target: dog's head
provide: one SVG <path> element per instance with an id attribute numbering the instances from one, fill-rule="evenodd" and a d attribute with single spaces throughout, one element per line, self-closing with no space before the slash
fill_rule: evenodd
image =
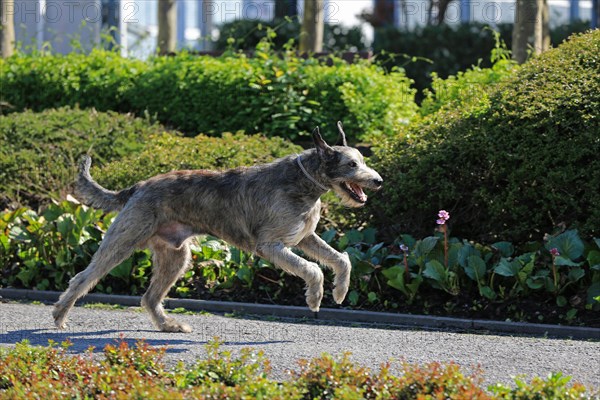
<path id="1" fill-rule="evenodd" d="M 357 149 L 347 146 L 346 138 L 341 122 L 338 122 L 338 127 L 341 145 L 330 146 L 325 142 L 320 133 L 318 126 L 313 132 L 313 138 L 317 153 L 321 161 L 321 166 L 319 169 L 319 174 L 326 186 L 329 186 L 341 199 L 343 205 L 350 207 L 363 207 L 367 200 L 367 196 L 363 189 L 379 190 L 383 183 L 382 177 L 374 170 L 366 165 L 363 156 Z"/>

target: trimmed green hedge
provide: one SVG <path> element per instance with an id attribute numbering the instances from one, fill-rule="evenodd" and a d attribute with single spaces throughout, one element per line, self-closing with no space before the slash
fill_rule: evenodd
<path id="1" fill-rule="evenodd" d="M 112 112 L 105 113 L 88 110 L 62 108 L 36 113 L 29 111 L 0 116 L 0 210 L 8 205 L 25 204 L 34 205 L 41 201 L 49 201 L 49 197 L 60 198 L 70 186 L 74 176 L 78 157 L 82 154 L 88 152 L 101 164 L 140 151 L 149 135 L 164 132 L 164 128 L 147 120 L 137 118 Z"/>
<path id="2" fill-rule="evenodd" d="M 94 49 L 89 55 L 73 54 L 66 55 L 18 54 L 0 62 L 3 112 L 20 111 L 26 108 L 41 110 L 62 105 L 77 105 L 105 110 L 155 114 L 159 121 L 193 136 L 200 132 L 216 136 L 222 132 L 243 130 L 249 134 L 261 132 L 268 136 L 280 136 L 295 140 L 308 137 L 315 125 L 321 125 L 326 139 L 333 140 L 337 138 L 336 122 L 341 119 L 347 127 L 348 138 L 352 143 L 382 134 L 391 135 L 415 115 L 417 108 L 409 80 L 400 72 L 386 73 L 374 64 L 364 61 L 351 65 L 337 58 L 330 58 L 331 66 L 322 65 L 316 60 L 298 58 L 291 49 L 279 55 L 272 51 L 268 42 L 263 40 L 258 46 L 253 57 L 230 53 L 218 58 L 182 53 L 172 57 L 155 57 L 146 62 L 121 58 L 114 52 Z"/>
<path id="3" fill-rule="evenodd" d="M 518 242 L 541 238 L 560 224 L 577 227 L 583 236 L 600 235 L 600 127 L 598 111 L 600 104 L 600 30 L 574 37 L 556 49 L 550 50 L 522 66 L 517 73 L 491 91 L 488 103 L 469 108 L 442 107 L 440 111 L 427 116 L 381 146 L 374 166 L 386 180 L 385 191 L 367 206 L 376 226 L 393 237 L 400 232 L 425 233 L 432 216 L 440 209 L 448 209 L 453 215 L 452 230 L 455 235 L 488 242 L 497 238 Z"/>
<path id="4" fill-rule="evenodd" d="M 141 152 L 112 162 L 102 167 L 93 168 L 92 174 L 101 184 L 114 189 L 126 187 L 155 175 L 181 169 L 224 169 L 270 162 L 277 158 L 302 151 L 301 147 L 280 138 L 268 138 L 258 135 L 247 136 L 241 132 L 233 134 L 225 132 L 221 138 L 208 137 L 203 135 L 192 138 L 177 137 L 169 134 L 165 134 L 153 136 L 148 144 Z"/>

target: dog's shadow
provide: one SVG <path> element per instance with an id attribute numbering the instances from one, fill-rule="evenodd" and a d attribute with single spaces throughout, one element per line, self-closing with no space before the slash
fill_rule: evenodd
<path id="1" fill-rule="evenodd" d="M 126 342 L 131 348 L 141 341 L 155 348 L 166 348 L 166 353 L 175 354 L 188 352 L 187 346 L 207 345 L 207 341 L 184 340 L 180 339 L 142 339 L 139 333 L 157 334 L 152 330 L 109 330 L 80 332 L 68 331 L 62 331 L 51 329 L 17 329 L 0 333 L 0 345 L 13 345 L 25 341 L 34 346 L 47 346 L 51 340 L 58 344 L 68 341 L 71 343 L 69 351 L 73 353 L 82 353 L 90 350 L 95 353 L 102 352 L 107 345 L 117 346 L 122 342 Z M 287 342 L 288 341 L 264 341 L 260 342 L 252 341 L 245 342 L 239 341 L 225 341 L 222 345 L 239 346 L 255 346 Z M 137 337 L 128 337 L 130 333 Z"/>

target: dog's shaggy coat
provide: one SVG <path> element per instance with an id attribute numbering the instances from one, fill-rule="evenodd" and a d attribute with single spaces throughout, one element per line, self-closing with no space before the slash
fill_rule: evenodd
<path id="1" fill-rule="evenodd" d="M 169 290 L 188 266 L 190 259 L 189 241 L 194 235 L 207 234 L 217 236 L 242 249 L 253 252 L 306 282 L 306 301 L 311 310 L 318 312 L 323 294 L 323 273 L 316 263 L 308 261 L 292 252 L 289 247 L 296 247 L 309 257 L 330 267 L 335 273 L 333 295 L 337 304 L 342 302 L 348 290 L 351 266 L 348 254 L 336 252 L 315 233 L 321 207 L 320 196 L 330 189 L 334 190 L 347 206 L 360 207 L 368 200 L 362 188 L 380 189 L 383 178 L 365 164 L 363 157 L 357 150 L 347 146 L 342 127 L 338 122 L 342 145 L 330 147 L 322 138 L 317 128 L 313 133 L 315 148 L 262 165 L 219 172 L 206 170 L 176 171 L 156 176 L 118 192 L 110 191 L 97 184 L 89 174 L 91 159 L 86 156 L 82 162 L 75 192 L 83 203 L 109 211 L 120 211 L 87 268 L 72 278 L 68 288 L 55 305 L 53 316 L 58 327 L 64 328 L 67 314 L 77 299 L 83 296 L 114 267 L 130 256 L 135 249 L 148 247 L 152 250 L 154 268 L 150 285 L 142 300 L 142 305 L 150 314 L 155 325 L 163 331 L 189 332 L 192 328 L 166 315 L 161 304 Z"/>

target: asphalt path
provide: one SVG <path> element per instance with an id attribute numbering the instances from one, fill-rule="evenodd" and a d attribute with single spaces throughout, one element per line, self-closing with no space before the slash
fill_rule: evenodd
<path id="1" fill-rule="evenodd" d="M 110 310 L 98 308 L 75 307 L 70 313 L 68 329 L 61 331 L 54 329 L 50 305 L 9 303 L 0 303 L 0 346 L 9 346 L 26 339 L 33 345 L 47 345 L 49 339 L 59 342 L 69 339 L 73 344 L 72 353 L 81 353 L 93 345 L 99 353 L 105 345 L 115 343 L 120 337 L 132 343 L 141 338 L 152 346 L 167 346 L 165 360 L 170 366 L 181 360 L 191 365 L 197 359 L 205 356 L 205 344 L 215 336 L 225 342 L 222 347 L 236 354 L 240 349 L 249 347 L 262 350 L 271 361 L 273 379 L 285 379 L 290 369 L 298 369 L 298 360 L 313 358 L 325 352 L 336 356 L 349 351 L 354 362 L 377 370 L 382 363 L 390 360 L 398 365 L 399 360 L 422 364 L 434 361 L 459 363 L 466 373 L 479 366 L 483 372 L 485 384 L 500 383 L 511 384 L 514 376 L 524 375 L 528 379 L 534 376 L 546 377 L 550 373 L 559 371 L 592 388 L 600 389 L 600 342 L 593 341 L 419 330 L 398 327 L 365 325 L 345 325 L 322 321 L 221 316 L 208 314 L 174 315 L 192 326 L 194 332 L 187 334 L 157 332 L 151 324 L 148 315 L 138 309 Z"/>

